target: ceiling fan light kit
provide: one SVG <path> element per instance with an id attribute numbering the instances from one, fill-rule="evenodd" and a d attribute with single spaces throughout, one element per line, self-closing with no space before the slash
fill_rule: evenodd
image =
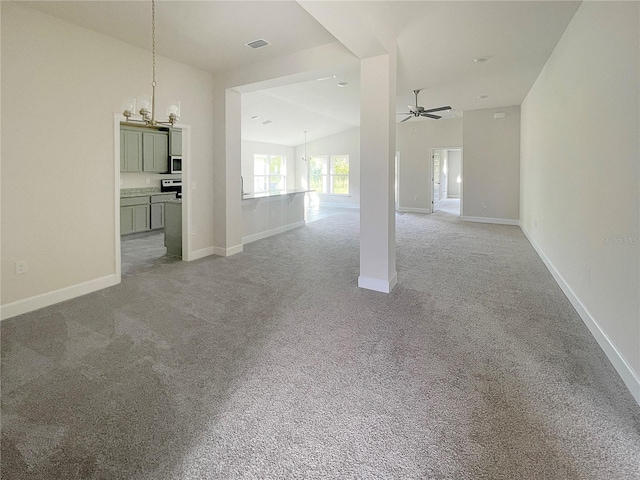
<path id="1" fill-rule="evenodd" d="M 433 112 L 446 111 L 450 111 L 452 107 L 450 106 L 446 106 L 428 109 L 418 105 L 418 95 L 420 92 L 420 90 L 413 90 L 415 97 L 415 106 L 409 105 L 409 112 L 401 112 L 396 115 L 408 115 L 405 119 L 401 120 L 400 124 L 407 121 L 412 118 L 425 117 L 435 119 L 441 119 L 442 117 L 438 115 L 434 115 Z"/>

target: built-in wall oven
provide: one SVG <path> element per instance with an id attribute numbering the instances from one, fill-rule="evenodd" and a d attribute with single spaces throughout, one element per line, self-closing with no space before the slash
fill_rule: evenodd
<path id="1" fill-rule="evenodd" d="M 161 192 L 176 192 L 176 197 L 181 200 L 182 194 L 182 179 L 162 179 L 161 182 Z"/>

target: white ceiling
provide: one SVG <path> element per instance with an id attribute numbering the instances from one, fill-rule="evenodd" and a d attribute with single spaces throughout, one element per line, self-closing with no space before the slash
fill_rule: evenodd
<path id="1" fill-rule="evenodd" d="M 398 55 L 397 108 L 401 112 L 414 102 L 412 89 L 422 89 L 418 103 L 426 108 L 450 105 L 455 109 L 447 116 L 460 116 L 464 110 L 520 105 L 580 4 L 575 1 L 337 1 L 299 3 L 292 1 L 159 1 L 156 6 L 157 53 L 213 73 L 234 69 L 258 60 L 266 60 L 339 40 L 355 53 L 364 38 L 397 38 Z M 357 71 L 336 72 L 336 78 L 312 81 L 242 94 L 243 139 L 289 145 L 301 145 L 306 129 L 310 140 L 359 126 L 359 75 Z M 28 1 L 31 7 L 150 50 L 150 2 L 130 1 Z M 251 50 L 243 44 L 260 38 L 268 40 L 272 45 L 258 50 Z M 486 63 L 474 63 L 474 57 L 491 56 Z M 337 82 L 349 82 L 346 88 L 337 87 Z M 428 119 L 413 119 L 409 121 L 436 121 Z M 262 125 L 265 120 L 274 120 L 272 124 Z"/>

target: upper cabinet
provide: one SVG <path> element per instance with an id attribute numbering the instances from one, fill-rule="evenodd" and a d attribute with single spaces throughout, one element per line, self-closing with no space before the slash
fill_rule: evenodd
<path id="1" fill-rule="evenodd" d="M 120 159 L 120 166 L 121 172 L 138 172 L 142 171 L 142 157 L 143 145 L 142 132 L 140 131 L 125 129 L 121 129 L 120 134 L 120 148 L 121 152 Z"/>
<path id="2" fill-rule="evenodd" d="M 182 156 L 182 130 L 178 128 L 171 128 L 169 131 L 169 156 Z"/>
<path id="3" fill-rule="evenodd" d="M 143 172 L 166 173 L 170 172 L 169 165 L 169 132 L 165 130 L 154 130 L 146 128 L 141 128 L 133 126 L 121 126 L 120 135 L 121 150 L 120 161 L 120 166 L 121 172 Z"/>
<path id="4" fill-rule="evenodd" d="M 148 172 L 165 173 L 169 172 L 168 136 L 167 131 L 150 131 L 143 133 L 143 171 Z"/>

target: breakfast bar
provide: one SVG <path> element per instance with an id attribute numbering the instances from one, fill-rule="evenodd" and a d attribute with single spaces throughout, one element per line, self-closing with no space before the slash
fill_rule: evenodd
<path id="1" fill-rule="evenodd" d="M 305 225 L 304 198 L 306 193 L 312 190 L 282 190 L 280 191 L 251 194 L 243 194 L 242 201 L 242 209 L 243 231 L 242 243 L 245 244 L 290 230 Z"/>

